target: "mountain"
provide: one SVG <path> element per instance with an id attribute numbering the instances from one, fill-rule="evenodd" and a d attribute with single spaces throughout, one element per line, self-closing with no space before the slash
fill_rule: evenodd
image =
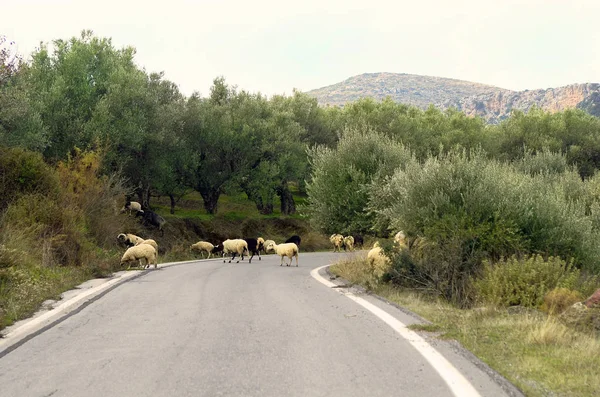
<path id="1" fill-rule="evenodd" d="M 321 105 L 342 106 L 346 103 L 365 97 L 371 97 L 377 100 L 381 100 L 389 96 L 395 101 L 423 108 L 433 105 L 443 109 L 454 107 L 470 115 L 477 115 L 492 123 L 496 123 L 509 116 L 513 108 L 526 111 L 534 105 L 552 112 L 573 108 L 581 108 L 596 116 L 600 116 L 600 84 L 594 83 L 568 85 L 564 87 L 534 90 L 514 91 L 482 84 L 453 79 L 408 74 L 386 73 L 365 73 L 333 85 L 309 91 L 308 94 L 316 98 Z"/>

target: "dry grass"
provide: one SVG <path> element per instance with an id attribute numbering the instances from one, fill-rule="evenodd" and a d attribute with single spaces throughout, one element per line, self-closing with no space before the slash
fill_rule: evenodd
<path id="1" fill-rule="evenodd" d="M 537 311 L 525 311 L 511 315 L 505 310 L 488 307 L 465 310 L 456 308 L 444 302 L 413 291 L 400 290 L 389 285 L 370 283 L 365 264 L 360 260 L 342 262 L 332 267 L 332 272 L 354 283 L 369 285 L 373 292 L 409 309 L 432 322 L 432 329 L 442 333 L 442 337 L 456 339 L 464 346 L 530 396 L 562 395 L 567 396 L 598 396 L 600 389 L 600 374 L 597 370 L 600 366 L 600 340 L 597 335 L 581 333 L 567 327 L 555 319 Z"/>

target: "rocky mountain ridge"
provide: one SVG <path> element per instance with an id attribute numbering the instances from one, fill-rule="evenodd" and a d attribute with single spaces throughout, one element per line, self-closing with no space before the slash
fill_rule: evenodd
<path id="1" fill-rule="evenodd" d="M 508 117 L 513 109 L 526 111 L 534 106 L 553 112 L 574 108 L 580 108 L 596 116 L 600 116 L 600 84 L 596 83 L 574 84 L 563 87 L 533 90 L 514 91 L 488 85 L 453 79 L 407 74 L 385 73 L 368 73 L 352 77 L 333 85 L 309 91 L 309 95 L 316 97 L 321 105 L 342 106 L 346 103 L 365 97 L 371 97 L 377 100 L 381 100 L 389 96 L 395 101 L 423 108 L 433 105 L 443 109 L 454 107 L 472 116 L 480 116 L 490 123 L 496 123 Z"/>

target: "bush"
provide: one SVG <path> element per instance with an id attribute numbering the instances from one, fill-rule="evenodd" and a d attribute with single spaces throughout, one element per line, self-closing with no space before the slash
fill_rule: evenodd
<path id="1" fill-rule="evenodd" d="M 36 153 L 17 148 L 8 148 L 0 146 L 0 212 L 7 208 L 9 204 L 25 194 L 37 193 L 53 197 L 57 197 L 59 190 L 59 185 L 57 176 L 53 169 L 45 164 L 41 155 Z"/>
<path id="2" fill-rule="evenodd" d="M 566 309 L 575 303 L 583 300 L 583 296 L 579 292 L 571 290 L 567 288 L 555 288 L 549 292 L 544 296 L 543 303 L 541 307 L 541 310 L 549 314 L 554 315 L 562 313 Z"/>
<path id="3" fill-rule="evenodd" d="M 424 259 L 413 261 L 410 276 L 417 286 L 428 288 L 457 303 L 464 304 L 469 300 L 469 279 L 480 273 L 482 260 L 496 261 L 503 257 L 536 253 L 573 259 L 575 264 L 591 274 L 597 272 L 600 265 L 599 235 L 589 214 L 596 208 L 587 204 L 593 202 L 585 184 L 573 170 L 560 173 L 529 174 L 521 172 L 513 165 L 488 159 L 483 152 L 454 150 L 446 154 L 429 158 L 423 165 L 409 163 L 380 185 L 372 184 L 369 207 L 379 225 L 387 225 L 396 230 L 403 230 L 410 239 L 421 235 L 431 242 L 424 250 Z"/>
<path id="4" fill-rule="evenodd" d="M 580 279 L 580 271 L 574 267 L 573 262 L 568 262 L 556 257 L 550 257 L 546 259 L 539 255 L 526 256 L 519 260 L 515 255 L 507 260 L 503 259 L 495 263 L 484 261 L 483 274 L 473 284 L 478 300 L 498 306 L 512 306 L 539 307 L 547 293 L 556 288 L 574 289 Z"/>

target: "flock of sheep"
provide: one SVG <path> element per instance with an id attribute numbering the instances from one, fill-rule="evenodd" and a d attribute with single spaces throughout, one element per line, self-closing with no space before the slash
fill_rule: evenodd
<path id="1" fill-rule="evenodd" d="M 237 264 L 240 260 L 244 260 L 244 255 L 249 256 L 249 264 L 256 254 L 261 261 L 260 255 L 261 251 L 265 254 L 271 253 L 275 253 L 281 257 L 280 267 L 284 262 L 284 257 L 290 258 L 288 264 L 286 260 L 286 266 L 291 266 L 294 256 L 296 259 L 296 265 L 298 268 L 298 261 L 299 247 L 301 240 L 301 236 L 295 235 L 281 244 L 277 244 L 272 240 L 265 240 L 261 237 L 256 238 L 236 239 L 228 239 L 216 245 L 205 241 L 200 241 L 191 245 L 190 249 L 198 251 L 202 254 L 207 252 L 207 258 L 210 258 L 211 254 L 222 253 L 223 261 L 225 263 L 225 257 L 230 254 L 232 255 L 229 264 L 238 256 Z"/>
<path id="2" fill-rule="evenodd" d="M 238 256 L 237 264 L 246 255 L 250 264 L 256 254 L 261 261 L 261 251 L 265 254 L 274 253 L 281 257 L 280 267 L 284 262 L 284 257 L 290 258 L 288 264 L 286 260 L 286 266 L 291 266 L 294 256 L 296 260 L 296 264 L 298 268 L 298 261 L 299 247 L 301 240 L 300 236 L 294 235 L 283 243 L 277 244 L 272 240 L 264 240 L 264 238 L 228 239 L 216 245 L 206 241 L 200 241 L 190 246 L 191 251 L 197 251 L 202 255 L 206 252 L 208 260 L 214 254 L 221 253 L 224 264 L 226 261 L 225 256 L 231 255 L 230 263 Z M 129 262 L 128 270 L 133 263 L 146 269 L 152 264 L 157 268 L 158 245 L 155 240 L 142 238 L 132 234 L 121 233 L 117 237 L 118 242 L 128 247 L 121 259 L 121 266 Z M 120 212 L 130 211 L 129 213 L 135 212 L 135 216 L 141 216 L 145 224 L 149 224 L 158 228 L 162 236 L 164 232 L 163 228 L 165 221 L 161 216 L 146 208 L 142 209 L 139 203 L 128 200 Z M 345 236 L 333 233 L 330 237 L 334 252 L 341 252 L 342 248 L 351 252 L 356 248 L 363 248 L 363 237 L 357 234 Z M 390 260 L 384 253 L 377 241 L 367 255 L 367 261 L 375 271 L 382 271 L 389 266 Z M 394 236 L 394 242 L 402 249 L 408 247 L 405 233 L 401 231 Z"/>

